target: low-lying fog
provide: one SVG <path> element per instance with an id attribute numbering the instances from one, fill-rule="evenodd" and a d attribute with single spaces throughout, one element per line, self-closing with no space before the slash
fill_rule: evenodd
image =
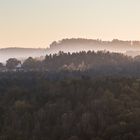
<path id="1" fill-rule="evenodd" d="M 115 39 L 111 41 L 105 41 L 89 39 L 64 39 L 57 42 L 55 41 L 52 43 L 48 49 L 43 48 L 45 49 L 26 48 L 8 48 L 0 49 L 0 62 L 6 63 L 4 62 L 10 58 L 16 58 L 22 61 L 24 61 L 26 58 L 31 57 L 39 59 L 43 59 L 44 58 L 46 54 L 52 54 L 57 53 L 60 51 L 66 52 L 70 52 L 89 51 L 89 50 L 94 51 L 104 50 L 112 52 L 118 52 L 123 53 L 126 55 L 128 55 L 134 57 L 138 55 L 140 55 L 140 41 L 123 41 Z"/>
<path id="2" fill-rule="evenodd" d="M 7 59 L 8 60 L 10 58 L 16 58 L 22 61 L 24 61 L 26 58 L 31 57 L 41 59 L 46 55 L 46 49 L 42 49 L 26 48 L 3 48 L 5 49 L 0 49 L 0 62 L 1 62 L 5 63 Z"/>

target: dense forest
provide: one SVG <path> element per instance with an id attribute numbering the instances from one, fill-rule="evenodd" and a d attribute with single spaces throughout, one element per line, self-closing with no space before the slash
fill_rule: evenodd
<path id="1" fill-rule="evenodd" d="M 112 77 L 92 78 L 82 75 L 76 78 L 68 78 L 55 80 L 47 78 L 47 74 L 42 72 L 8 72 L 6 73 L 1 73 L 0 76 L 0 139 L 3 140 L 139 140 L 140 138 L 140 79 L 136 78 L 116 78 Z"/>
<path id="2" fill-rule="evenodd" d="M 42 61 L 34 59 L 31 56 L 22 63 L 14 57 L 7 60 L 6 65 L 0 63 L 0 140 L 139 140 L 140 138 L 140 61 L 140 56 L 134 57 L 134 58 L 118 53 L 112 53 L 104 51 L 97 51 L 99 52 L 89 51 L 87 52 L 83 51 L 78 53 L 69 53 L 59 52 L 58 54 L 48 55 Z"/>

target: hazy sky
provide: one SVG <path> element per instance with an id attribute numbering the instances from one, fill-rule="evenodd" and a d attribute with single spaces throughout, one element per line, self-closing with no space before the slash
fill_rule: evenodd
<path id="1" fill-rule="evenodd" d="M 127 40 L 140 40 L 140 15 L 139 17 L 140 9 L 140 0 L 0 0 L 0 47 L 47 47 L 51 42 L 55 40 L 59 40 L 63 38 L 79 37 L 86 38 L 99 38 L 105 40 L 110 40 L 116 38 Z"/>

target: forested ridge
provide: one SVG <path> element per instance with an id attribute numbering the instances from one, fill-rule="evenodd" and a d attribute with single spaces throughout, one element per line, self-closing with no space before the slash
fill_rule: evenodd
<path id="1" fill-rule="evenodd" d="M 57 54 L 46 55 L 45 59 L 41 60 L 40 60 L 30 57 L 23 62 L 23 63 L 15 58 L 11 58 L 7 60 L 6 65 L 0 63 L 0 71 L 3 72 L 10 72 L 16 71 L 14 72 L 21 71 L 26 72 L 33 71 L 53 73 L 58 73 L 63 75 L 73 73 L 72 75 L 76 73 L 79 75 L 81 72 L 91 76 L 119 76 L 132 76 L 139 77 L 140 75 L 139 70 L 140 72 L 140 56 L 132 57 L 124 55 L 125 54 L 111 52 L 105 51 L 96 51 L 98 52 L 90 51 L 86 52 L 84 51 L 77 53 L 65 53 L 61 51 Z"/>
<path id="2" fill-rule="evenodd" d="M 49 48 L 47 48 L 47 53 L 58 53 L 60 50 L 66 52 L 74 52 L 85 51 L 92 50 L 90 51 L 97 50 L 108 50 L 118 52 L 134 51 L 139 51 L 140 49 L 140 41 L 136 40 L 131 41 L 131 40 L 126 41 L 117 39 L 113 39 L 112 41 L 104 41 L 100 39 L 92 39 L 76 38 L 67 38 L 57 41 L 55 41 L 50 44 Z"/>

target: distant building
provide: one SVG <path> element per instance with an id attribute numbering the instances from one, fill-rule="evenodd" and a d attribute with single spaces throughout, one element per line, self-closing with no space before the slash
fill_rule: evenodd
<path id="1" fill-rule="evenodd" d="M 21 63 L 17 65 L 15 70 L 13 71 L 23 71 L 22 64 Z"/>

